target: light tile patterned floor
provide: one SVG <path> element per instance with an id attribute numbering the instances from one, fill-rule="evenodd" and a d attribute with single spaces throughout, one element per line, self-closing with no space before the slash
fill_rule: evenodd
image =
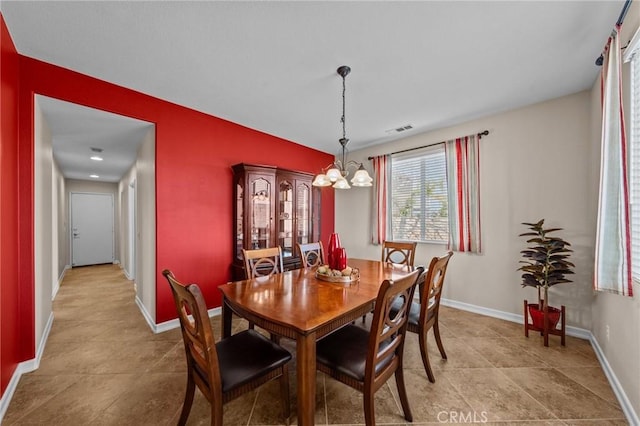
<path id="1" fill-rule="evenodd" d="M 55 320 L 38 370 L 22 377 L 2 423 L 9 425 L 175 425 L 180 411 L 186 379 L 184 352 L 179 329 L 155 335 L 150 331 L 135 303 L 133 285 L 115 264 L 69 269 L 54 303 Z M 409 333 L 405 348 L 405 377 L 415 424 L 461 424 L 465 423 L 547 425 L 627 425 L 625 418 L 588 341 L 568 337 L 566 347 L 561 347 L 557 338 L 552 338 L 549 348 L 544 347 L 539 336 L 525 338 L 520 325 L 442 306 L 440 321 L 443 341 L 449 360 L 441 360 L 434 341 L 429 349 L 437 383 L 428 383 L 421 361 L 416 336 Z M 361 394 L 318 372 L 316 424 L 357 425 L 364 423 Z M 226 405 L 224 419 L 226 425 L 280 425 L 277 382 L 269 384 Z M 405 424 L 393 380 L 376 394 L 376 422 L 387 425 Z M 209 425 L 209 409 L 206 400 L 197 392 L 188 425 Z M 295 366 L 291 370 L 292 413 L 296 410 Z M 211 319 L 215 334 L 219 335 L 220 317 Z M 292 341 L 283 339 L 283 345 L 295 353 Z M 245 328 L 246 324 L 239 320 L 234 325 L 235 329 Z M 298 423 L 294 413 L 290 423 Z"/>

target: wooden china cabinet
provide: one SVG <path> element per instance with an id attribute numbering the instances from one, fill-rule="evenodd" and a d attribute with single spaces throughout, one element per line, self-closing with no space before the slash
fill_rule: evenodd
<path id="1" fill-rule="evenodd" d="M 242 164 L 233 165 L 234 223 L 232 276 L 234 280 L 240 280 L 245 278 L 242 256 L 242 249 L 256 249 L 280 246 L 282 250 L 284 269 L 289 270 L 301 267 L 300 255 L 297 251 L 297 243 L 306 243 L 320 240 L 320 191 L 312 185 L 313 175 L 307 173 L 288 170 L 271 166 Z"/>

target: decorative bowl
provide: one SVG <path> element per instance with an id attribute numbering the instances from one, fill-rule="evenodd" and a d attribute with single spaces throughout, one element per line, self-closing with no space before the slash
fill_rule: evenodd
<path id="1" fill-rule="evenodd" d="M 352 268 L 352 271 L 350 275 L 334 275 L 333 273 L 329 274 L 321 273 L 316 270 L 315 275 L 316 278 L 322 281 L 332 282 L 337 283 L 350 283 L 359 280 L 360 276 L 359 270 L 356 268 Z"/>

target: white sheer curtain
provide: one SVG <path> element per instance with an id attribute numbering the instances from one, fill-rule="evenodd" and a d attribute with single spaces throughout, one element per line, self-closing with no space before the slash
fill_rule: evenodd
<path id="1" fill-rule="evenodd" d="M 595 256 L 594 289 L 623 295 L 632 296 L 631 262 L 629 212 L 629 197 L 627 175 L 627 153 L 622 96 L 621 69 L 621 47 L 619 43 L 619 24 L 614 30 L 605 48 L 603 66 L 601 73 L 602 111 L 602 129 L 600 183 Z"/>

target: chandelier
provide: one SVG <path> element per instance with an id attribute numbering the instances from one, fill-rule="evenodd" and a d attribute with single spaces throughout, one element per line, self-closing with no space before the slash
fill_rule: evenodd
<path id="1" fill-rule="evenodd" d="M 351 71 L 350 67 L 342 65 L 336 71 L 342 78 L 343 87 L 342 94 L 342 114 L 341 118 L 342 128 L 342 138 L 338 140 L 342 148 L 342 153 L 341 160 L 336 160 L 331 164 L 323 169 L 321 173 L 315 176 L 312 185 L 321 187 L 332 186 L 337 189 L 348 189 L 351 187 L 346 179 L 349 174 L 349 168 L 353 167 L 356 171 L 351 181 L 352 186 L 363 187 L 372 186 L 372 179 L 362 164 L 355 161 L 346 161 L 346 147 L 349 141 L 346 137 L 346 130 L 345 107 L 346 77 Z"/>

